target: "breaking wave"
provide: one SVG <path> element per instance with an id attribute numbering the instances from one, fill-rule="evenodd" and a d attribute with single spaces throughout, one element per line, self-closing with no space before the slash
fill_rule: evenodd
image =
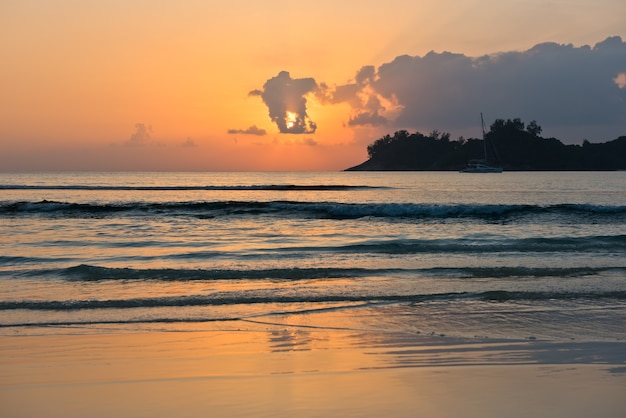
<path id="1" fill-rule="evenodd" d="M 402 203 L 355 203 L 280 201 L 261 202 L 257 201 L 175 202 L 159 203 L 137 202 L 100 204 L 94 203 L 77 203 L 44 200 L 36 202 L 21 201 L 0 203 L 0 214 L 17 216 L 22 215 L 51 215 L 73 217 L 104 216 L 122 215 L 127 216 L 155 215 L 208 217 L 258 215 L 339 219 L 378 218 L 414 218 L 418 219 L 475 218 L 494 219 L 541 215 L 570 216 L 581 218 L 599 216 L 616 218 L 626 221 L 626 206 L 617 206 L 582 204 L 561 204 L 544 206 L 511 204 L 428 204 Z"/>
<path id="2" fill-rule="evenodd" d="M 243 280 L 283 280 L 288 281 L 351 278 L 386 276 L 395 274 L 405 276 L 409 275 L 448 278 L 506 278 L 529 277 L 575 277 L 596 275 L 611 272 L 626 272 L 626 265 L 621 267 L 568 267 L 564 268 L 538 267 L 443 267 L 416 269 L 387 268 L 383 269 L 353 268 L 287 268 L 248 270 L 226 269 L 182 269 L 168 268 L 158 269 L 114 268 L 82 264 L 67 268 L 40 270 L 31 270 L 21 275 L 33 277 L 53 276 L 72 281 L 136 280 L 149 281 L 175 281 L 179 282 L 194 281 Z"/>
<path id="3" fill-rule="evenodd" d="M 565 292 L 487 291 L 476 293 L 467 292 L 434 294 L 401 295 L 389 294 L 358 294 L 354 295 L 336 294 L 312 295 L 235 295 L 229 294 L 144 298 L 100 300 L 96 299 L 84 300 L 63 300 L 31 301 L 27 300 L 13 301 L 0 301 L 0 311 L 5 310 L 69 311 L 95 309 L 117 309 L 212 306 L 246 304 L 262 304 L 353 303 L 357 302 L 374 304 L 381 303 L 416 303 L 469 301 L 473 300 L 497 302 L 513 301 L 572 300 L 577 299 L 598 300 L 603 299 L 626 300 L 626 291 L 582 292 Z"/>

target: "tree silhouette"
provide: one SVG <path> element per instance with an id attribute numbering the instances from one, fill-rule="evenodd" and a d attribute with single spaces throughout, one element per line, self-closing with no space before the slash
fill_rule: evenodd
<path id="1" fill-rule="evenodd" d="M 507 170 L 609 170 L 626 169 L 626 136 L 605 143 L 597 144 L 585 140 L 582 145 L 565 145 L 556 138 L 541 138 L 542 127 L 534 120 L 525 125 L 519 117 L 514 119 L 496 119 L 486 134 L 488 159 L 496 161 Z M 404 129 L 378 139 L 367 147 L 369 160 L 349 170 L 458 170 L 464 167 L 470 159 L 484 158 L 483 140 L 475 138 L 451 140 L 450 134 L 434 130 L 427 136 L 418 132 L 410 133 Z"/>
<path id="2" fill-rule="evenodd" d="M 526 130 L 529 133 L 533 136 L 538 137 L 539 137 L 542 131 L 542 128 L 537 124 L 535 120 L 533 120 L 527 125 Z"/>

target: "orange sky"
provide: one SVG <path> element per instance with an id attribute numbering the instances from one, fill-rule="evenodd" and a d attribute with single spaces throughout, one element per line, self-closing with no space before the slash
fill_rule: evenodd
<path id="1" fill-rule="evenodd" d="M 280 133 L 262 97 L 249 92 L 262 91 L 266 82 L 286 70 L 293 80 L 311 78 L 330 89 L 351 82 L 364 65 L 380 66 L 403 54 L 423 55 L 431 51 L 451 51 L 473 56 L 511 50 L 525 50 L 545 40 L 578 45 L 593 44 L 613 35 L 626 35 L 626 8 L 624 0 L 584 0 L 504 2 L 493 0 L 455 0 L 319 1 L 315 2 L 231 0 L 227 1 L 85 0 L 1 0 L 0 13 L 0 170 L 339 170 L 366 160 L 366 145 L 392 129 L 388 126 L 349 126 L 352 110 L 349 103 L 326 101 L 312 93 L 306 95 L 307 116 L 317 125 L 313 133 Z M 423 126 L 424 132 L 435 128 L 446 130 L 446 126 Z M 386 103 L 386 111 L 393 117 L 393 103 Z"/>

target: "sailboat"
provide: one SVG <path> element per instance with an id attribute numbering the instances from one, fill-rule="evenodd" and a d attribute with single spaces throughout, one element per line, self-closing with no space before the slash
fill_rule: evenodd
<path id="1" fill-rule="evenodd" d="M 482 111 L 481 114 L 481 122 L 483 138 L 483 145 L 484 159 L 473 159 L 469 161 L 467 167 L 459 171 L 461 172 L 466 173 L 500 173 L 504 170 L 500 167 L 496 167 L 488 165 L 487 152 L 487 141 L 486 137 L 484 121 Z"/>

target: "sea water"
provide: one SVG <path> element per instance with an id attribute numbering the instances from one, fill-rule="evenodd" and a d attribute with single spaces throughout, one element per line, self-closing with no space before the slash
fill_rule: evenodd
<path id="1" fill-rule="evenodd" d="M 463 337 L 595 341 L 614 341 L 626 339 L 626 172 L 507 172 L 500 174 L 468 174 L 445 172 L 302 172 L 290 173 L 0 173 L 0 335 L 39 333 L 80 333 L 187 329 L 209 324 L 230 328 L 263 324 L 415 333 Z"/>

